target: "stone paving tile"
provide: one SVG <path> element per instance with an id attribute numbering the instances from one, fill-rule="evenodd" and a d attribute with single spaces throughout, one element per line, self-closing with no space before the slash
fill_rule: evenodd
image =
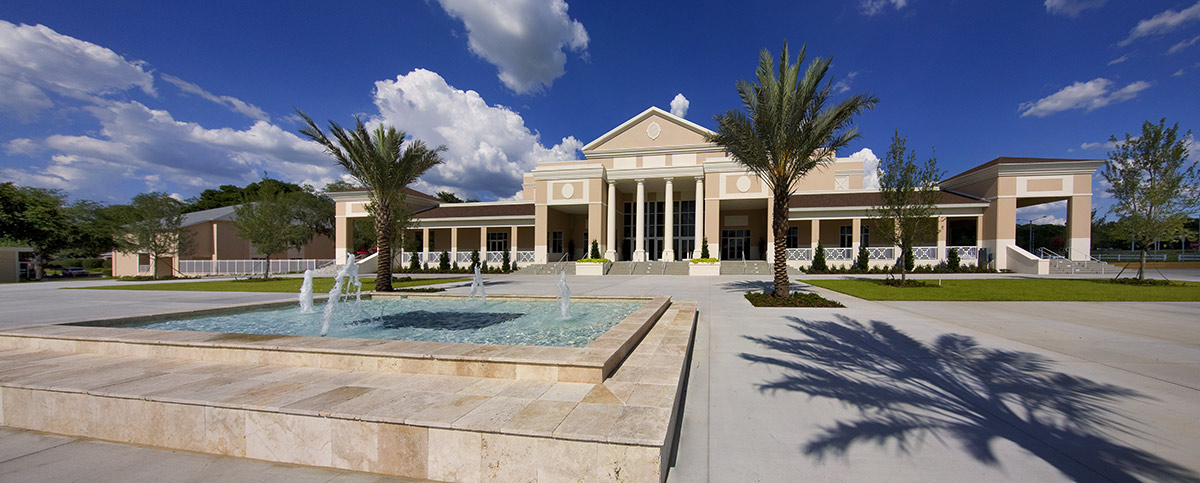
<path id="1" fill-rule="evenodd" d="M 575 407 L 578 403 L 563 401 L 541 400 L 533 400 L 501 427 L 501 433 L 551 437 L 554 431 Z"/>
<path id="2" fill-rule="evenodd" d="M 539 398 L 556 383 L 547 381 L 527 380 L 517 380 L 500 392 L 498 396 L 515 397 L 533 399 Z"/>
<path id="3" fill-rule="evenodd" d="M 553 432 L 553 437 L 588 441 L 605 442 L 612 427 L 621 416 L 624 408 L 618 405 L 580 403 L 571 411 L 563 421 Z"/>
<path id="4" fill-rule="evenodd" d="M 544 393 L 539 399 L 550 400 L 576 402 L 580 402 L 592 389 L 594 385 L 587 383 L 560 382 L 555 384 Z"/>
<path id="5" fill-rule="evenodd" d="M 453 422 L 465 415 L 491 398 L 484 396 L 453 394 L 442 394 L 438 399 L 430 402 L 422 409 L 405 419 L 405 424 L 419 426 L 446 428 L 450 428 Z"/>
<path id="6" fill-rule="evenodd" d="M 466 414 L 453 422 L 452 428 L 472 431 L 497 432 L 532 401 L 531 399 L 503 397 L 491 397 Z"/>
<path id="7" fill-rule="evenodd" d="M 356 386 L 341 386 L 283 406 L 286 411 L 292 413 L 327 417 L 332 407 L 352 400 L 374 391 L 372 388 Z"/>

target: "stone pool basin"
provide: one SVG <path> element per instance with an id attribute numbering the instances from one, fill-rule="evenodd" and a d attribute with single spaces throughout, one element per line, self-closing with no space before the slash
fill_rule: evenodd
<path id="1" fill-rule="evenodd" d="M 673 302 L 667 297 L 616 297 L 643 302 L 643 306 L 584 348 L 513 346 L 142 330 L 127 327 L 180 314 L 107 320 L 102 328 L 71 325 L 30 326 L 0 331 L 0 412 L 6 426 L 123 442 L 308 465 L 326 466 L 440 481 L 663 481 L 669 465 L 696 313 L 694 301 Z"/>

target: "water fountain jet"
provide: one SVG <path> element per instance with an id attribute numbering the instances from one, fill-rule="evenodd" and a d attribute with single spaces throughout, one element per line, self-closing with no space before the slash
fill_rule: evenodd
<path id="1" fill-rule="evenodd" d="M 313 305 L 313 277 L 312 270 L 310 269 L 305 271 L 303 283 L 299 297 L 301 312 L 307 314 L 316 312 Z"/>
<path id="2" fill-rule="evenodd" d="M 559 290 L 558 299 L 557 299 L 560 306 L 561 318 L 565 319 L 571 317 L 570 308 L 570 298 L 571 292 L 565 278 L 565 269 L 560 272 L 560 280 L 556 284 Z"/>
<path id="3" fill-rule="evenodd" d="M 324 307 L 322 328 L 320 334 L 323 337 L 327 335 L 331 325 L 332 320 L 343 295 L 343 289 L 345 281 L 352 271 L 355 273 L 355 281 L 357 281 L 357 265 L 353 254 L 348 255 L 347 264 L 337 273 L 334 284 L 330 291 Z"/>
<path id="4" fill-rule="evenodd" d="M 474 275 L 469 295 L 466 300 L 469 301 L 476 297 L 477 293 L 480 298 L 483 302 L 486 302 L 486 293 L 482 279 L 480 265 L 476 265 L 474 269 Z"/>

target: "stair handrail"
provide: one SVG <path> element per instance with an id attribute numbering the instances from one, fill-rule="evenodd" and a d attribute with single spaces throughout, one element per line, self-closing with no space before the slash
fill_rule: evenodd
<path id="1" fill-rule="evenodd" d="M 1039 258 L 1048 259 L 1064 259 L 1068 257 L 1061 255 L 1056 252 L 1045 247 L 1039 247 L 1037 250 L 1038 256 Z M 1049 256 L 1046 255 L 1049 254 Z"/>

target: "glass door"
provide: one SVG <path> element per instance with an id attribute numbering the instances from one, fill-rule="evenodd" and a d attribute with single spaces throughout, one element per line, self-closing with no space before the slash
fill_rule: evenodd
<path id="1" fill-rule="evenodd" d="M 739 230 L 722 230 L 721 242 L 721 248 L 722 260 L 744 260 L 748 258 L 748 252 L 750 244 L 750 231 L 747 229 Z"/>

